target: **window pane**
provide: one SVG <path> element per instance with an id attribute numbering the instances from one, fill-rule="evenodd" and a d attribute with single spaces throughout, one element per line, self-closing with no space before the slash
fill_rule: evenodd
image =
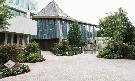
<path id="1" fill-rule="evenodd" d="M 19 5 L 19 0 L 16 0 L 16 5 Z"/>

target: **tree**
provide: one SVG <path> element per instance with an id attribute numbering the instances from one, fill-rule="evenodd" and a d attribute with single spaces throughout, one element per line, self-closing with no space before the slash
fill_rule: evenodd
<path id="1" fill-rule="evenodd" d="M 13 15 L 7 7 L 3 5 L 6 0 L 0 0 L 0 28 L 3 29 L 8 28 L 9 25 L 8 20 L 12 18 L 13 16 Z"/>
<path id="2" fill-rule="evenodd" d="M 135 28 L 129 20 L 127 16 L 127 14 L 122 8 L 118 8 L 120 9 L 116 12 L 112 13 L 108 16 L 102 19 L 101 19 L 99 24 L 101 36 L 105 37 L 109 37 L 111 39 L 109 39 L 107 47 L 102 50 L 99 54 L 99 56 L 106 58 L 130 58 L 135 59 Z"/>
<path id="3" fill-rule="evenodd" d="M 76 21 L 72 24 L 72 28 L 71 26 L 70 29 L 68 33 L 69 33 L 68 36 L 68 38 L 67 38 L 69 42 L 70 45 L 74 47 L 78 47 L 81 46 L 82 42 L 82 37 L 80 29 L 77 21 Z"/>
<path id="4" fill-rule="evenodd" d="M 130 35 L 128 34 L 132 32 L 133 31 L 129 32 L 129 30 L 134 29 L 134 27 L 130 21 L 129 20 L 127 16 L 126 15 L 127 13 L 121 8 L 119 8 L 118 12 L 114 12 L 114 14 L 112 13 L 108 16 L 100 20 L 99 26 L 101 30 L 99 31 L 103 32 L 100 34 L 104 37 L 110 37 L 112 41 L 113 41 L 117 43 L 121 43 L 126 42 L 124 41 L 129 39 L 125 38 L 128 36 L 126 35 Z"/>

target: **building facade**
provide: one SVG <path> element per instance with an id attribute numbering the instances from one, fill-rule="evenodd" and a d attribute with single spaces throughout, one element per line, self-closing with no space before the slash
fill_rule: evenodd
<path id="1" fill-rule="evenodd" d="M 65 41 L 67 38 L 68 32 L 70 28 L 71 27 L 73 22 L 76 21 L 79 23 L 81 34 L 82 32 L 82 38 L 85 42 L 86 41 L 90 39 L 93 39 L 96 35 L 96 29 L 95 31 L 96 26 L 97 25 L 95 25 L 88 23 L 76 20 L 69 16 L 60 9 L 54 0 L 51 2 L 44 8 L 38 13 L 38 15 L 33 16 L 33 20 L 36 20 L 37 22 L 37 35 L 33 35 L 32 38 L 40 44 L 41 48 L 46 50 L 50 46 L 54 43 L 58 43 L 62 40 L 64 39 Z"/>
<path id="2" fill-rule="evenodd" d="M 37 2 L 34 0 L 6 0 L 6 3 L 4 5 L 9 8 L 9 10 L 16 16 L 14 17 L 8 21 L 10 25 L 8 29 L 0 29 L 0 44 L 15 44 L 13 43 L 18 44 L 20 44 L 24 46 L 28 43 L 29 43 L 29 39 L 31 38 L 31 35 L 36 35 L 37 33 L 37 23 L 36 21 L 31 19 L 34 14 L 37 14 Z"/>

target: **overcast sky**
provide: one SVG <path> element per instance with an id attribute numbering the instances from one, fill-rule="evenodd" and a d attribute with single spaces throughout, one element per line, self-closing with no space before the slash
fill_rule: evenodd
<path id="1" fill-rule="evenodd" d="M 62 10 L 70 16 L 81 21 L 90 22 L 88 23 L 98 24 L 99 20 L 100 19 L 108 15 L 105 13 L 113 12 L 119 10 L 117 9 L 121 7 L 129 14 L 127 14 L 132 23 L 135 25 L 135 0 L 55 0 L 55 1 Z M 38 11 L 39 11 L 43 8 L 50 2 L 53 0 L 38 0 Z"/>

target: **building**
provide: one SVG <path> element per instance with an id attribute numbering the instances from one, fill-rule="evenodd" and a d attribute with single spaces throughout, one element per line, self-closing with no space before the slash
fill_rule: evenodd
<path id="1" fill-rule="evenodd" d="M 89 23 L 84 22 L 76 20 L 69 16 L 60 9 L 54 0 L 51 2 L 44 8 L 38 13 L 38 15 L 33 16 L 33 20 L 36 20 L 37 22 L 37 35 L 32 36 L 32 37 L 35 41 L 39 43 L 42 49 L 46 49 L 54 43 L 59 43 L 61 40 L 66 39 L 67 39 L 68 32 L 71 26 L 74 21 L 78 21 L 80 28 L 81 31 L 83 36 L 82 37 L 84 41 L 91 39 L 92 39 L 96 36 L 96 32 L 95 29 L 96 25 Z"/>
<path id="2" fill-rule="evenodd" d="M 20 44 L 24 46 L 28 43 L 29 43 L 29 39 L 31 38 L 31 35 L 36 35 L 37 33 L 37 23 L 36 21 L 31 19 L 34 14 L 37 14 L 37 2 L 34 0 L 6 0 L 6 4 L 5 2 L 4 6 L 8 7 L 15 16 L 16 17 L 14 17 L 8 21 L 10 25 L 8 29 L 0 29 L 0 44 L 8 44 L 8 43 L 12 44 L 16 43 L 14 44 Z"/>

